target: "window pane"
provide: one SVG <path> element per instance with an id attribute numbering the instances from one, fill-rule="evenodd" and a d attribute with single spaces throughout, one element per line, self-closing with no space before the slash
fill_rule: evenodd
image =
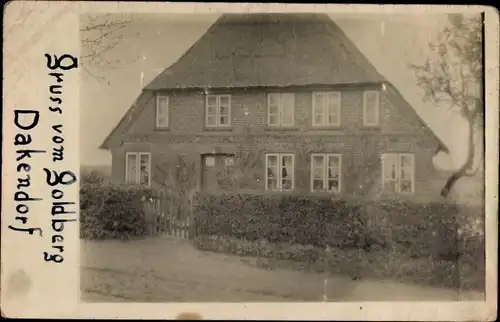
<path id="1" fill-rule="evenodd" d="M 277 178 L 277 168 L 275 167 L 268 167 L 268 169 L 267 174 L 268 178 Z"/>
<path id="2" fill-rule="evenodd" d="M 277 179 L 268 179 L 268 189 L 272 190 L 276 190 L 277 188 Z"/>
<path id="3" fill-rule="evenodd" d="M 217 96 L 211 95 L 209 95 L 207 99 L 207 106 L 217 106 Z"/>
<path id="4" fill-rule="evenodd" d="M 340 122 L 340 120 L 339 109 L 335 107 L 331 107 L 329 111 L 328 119 L 328 123 L 331 124 L 339 124 Z"/>
<path id="5" fill-rule="evenodd" d="M 336 168 L 330 168 L 329 166 L 328 173 L 328 178 L 331 179 L 338 179 L 339 175 L 339 171 L 338 167 Z"/>
<path id="6" fill-rule="evenodd" d="M 400 157 L 401 163 L 401 167 L 412 167 L 412 157 L 408 155 L 401 155 L 401 159 Z"/>
<path id="7" fill-rule="evenodd" d="M 276 114 L 276 116 L 279 112 L 279 106 L 277 105 L 270 105 L 269 108 L 269 114 Z"/>
<path id="8" fill-rule="evenodd" d="M 229 115 L 229 108 L 226 106 L 220 106 L 220 115 L 224 115 L 225 116 Z"/>
<path id="9" fill-rule="evenodd" d="M 269 94 L 269 104 L 270 106 L 275 105 L 279 105 L 279 94 Z"/>
<path id="10" fill-rule="evenodd" d="M 287 190 L 291 190 L 292 188 L 292 180 L 283 179 L 282 182 L 282 189 Z"/>
<path id="11" fill-rule="evenodd" d="M 378 92 L 374 91 L 367 91 L 364 96 L 365 102 L 365 115 L 364 115 L 366 123 L 373 124 L 377 122 L 378 108 Z"/>
<path id="12" fill-rule="evenodd" d="M 313 124 L 324 124 L 324 114 L 320 114 L 316 113 L 315 116 L 314 121 L 315 123 Z"/>
<path id="13" fill-rule="evenodd" d="M 141 155 L 140 156 L 140 184 L 149 184 L 149 155 L 143 154 Z"/>
<path id="14" fill-rule="evenodd" d="M 323 167 L 324 165 L 324 157 L 322 156 L 313 156 L 313 167 Z"/>
<path id="15" fill-rule="evenodd" d="M 208 115 L 207 118 L 207 125 L 211 126 L 215 126 L 216 124 L 216 116 L 214 115 Z"/>
<path id="16" fill-rule="evenodd" d="M 314 108 L 315 112 L 314 119 L 315 124 L 323 124 L 324 122 L 325 108 L 325 97 L 324 93 L 315 93 L 314 98 Z"/>
<path id="17" fill-rule="evenodd" d="M 323 179 L 324 177 L 324 168 L 322 167 L 314 167 L 313 170 L 313 178 Z"/>
<path id="18" fill-rule="evenodd" d="M 411 180 L 411 169 L 402 167 L 400 170 L 400 179 L 403 180 Z"/>
<path id="19" fill-rule="evenodd" d="M 163 96 L 158 96 L 157 99 L 156 115 L 157 119 L 157 126 L 167 126 L 168 120 L 167 122 L 168 112 L 168 102 L 167 97 Z"/>
<path id="20" fill-rule="evenodd" d="M 293 176 L 293 161 L 291 156 L 283 156 L 282 159 L 282 178 L 292 178 Z"/>
<path id="21" fill-rule="evenodd" d="M 337 156 L 330 156 L 328 157 L 329 161 L 329 167 L 336 168 L 340 167 L 339 166 L 340 160 L 339 162 L 339 157 Z"/>
<path id="22" fill-rule="evenodd" d="M 385 154 L 383 157 L 384 177 L 387 179 L 393 179 L 395 180 L 397 176 L 397 159 L 395 154 Z"/>
<path id="23" fill-rule="evenodd" d="M 168 122 L 167 123 L 167 118 L 164 114 L 163 116 L 159 115 L 157 117 L 157 125 L 160 126 L 167 126 Z"/>
<path id="24" fill-rule="evenodd" d="M 276 114 L 271 114 L 273 115 L 269 115 L 269 124 L 272 125 L 277 125 L 278 123 L 278 115 Z"/>
<path id="25" fill-rule="evenodd" d="M 365 117 L 366 117 L 366 123 L 375 123 L 377 119 L 376 114 L 376 110 L 374 106 L 373 105 L 369 105 L 368 107 L 367 105 Z"/>
<path id="26" fill-rule="evenodd" d="M 229 125 L 229 117 L 227 116 L 221 116 L 220 119 L 220 125 Z"/>
<path id="27" fill-rule="evenodd" d="M 376 105 L 376 104 L 378 100 L 378 92 L 374 91 L 368 91 L 366 92 L 365 93 L 365 97 L 367 105 Z"/>
<path id="28" fill-rule="evenodd" d="M 295 110 L 294 94 L 286 93 L 287 94 L 282 94 L 282 125 L 293 125 L 294 121 L 294 108 Z"/>
<path id="29" fill-rule="evenodd" d="M 328 190 L 331 191 L 339 191 L 339 181 L 337 180 L 329 180 L 328 183 Z"/>
<path id="30" fill-rule="evenodd" d="M 329 114 L 328 119 L 328 123 L 331 124 L 338 124 L 339 122 L 339 118 L 338 114 Z"/>
<path id="31" fill-rule="evenodd" d="M 276 167 L 277 165 L 277 156 L 273 156 L 275 155 L 271 156 L 268 156 L 268 166 Z"/>
<path id="32" fill-rule="evenodd" d="M 166 98 L 161 97 L 163 98 L 158 98 L 158 102 L 157 109 L 158 114 L 162 114 L 166 113 L 167 109 L 167 102 Z"/>
<path id="33" fill-rule="evenodd" d="M 315 191 L 319 191 L 323 190 L 323 180 L 314 179 L 313 182 L 313 190 Z"/>
<path id="34" fill-rule="evenodd" d="M 221 95 L 223 96 L 220 96 L 220 106 L 229 107 L 229 96 L 225 95 Z"/>
<path id="35" fill-rule="evenodd" d="M 285 106 L 283 106 L 282 115 L 282 124 L 285 125 L 293 125 L 294 121 L 294 115 L 293 106 L 289 105 Z"/>
<path id="36" fill-rule="evenodd" d="M 215 115 L 216 113 L 216 105 L 208 105 L 207 108 L 207 114 L 211 115 Z"/>
<path id="37" fill-rule="evenodd" d="M 400 185 L 401 192 L 412 192 L 412 184 L 411 180 L 401 180 Z"/>
<path id="38" fill-rule="evenodd" d="M 158 96 L 157 99 L 157 107 L 160 109 L 166 109 L 168 100 L 169 99 L 165 96 Z"/>
<path id="39" fill-rule="evenodd" d="M 340 93 L 329 93 L 328 96 L 328 123 L 331 124 L 335 124 L 339 123 L 340 100 Z"/>
<path id="40" fill-rule="evenodd" d="M 137 155 L 135 154 L 128 154 L 127 157 L 128 158 L 127 163 L 127 183 L 134 183 L 136 182 L 137 168 Z"/>

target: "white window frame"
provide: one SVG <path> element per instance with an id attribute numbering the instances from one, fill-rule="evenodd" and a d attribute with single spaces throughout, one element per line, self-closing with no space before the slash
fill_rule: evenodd
<path id="1" fill-rule="evenodd" d="M 265 190 L 270 191 L 290 191 L 294 190 L 295 186 L 295 158 L 294 154 L 288 153 L 266 153 L 265 156 Z M 283 157 L 291 157 L 292 161 L 292 165 L 291 188 L 289 189 L 282 189 L 282 167 L 283 169 L 282 163 Z M 277 174 L 276 178 L 277 182 L 277 189 L 270 189 L 268 186 L 268 179 L 269 181 L 268 172 L 268 158 L 274 156 L 275 156 L 277 160 Z"/>
<path id="2" fill-rule="evenodd" d="M 371 90 L 367 91 L 364 91 L 363 98 L 363 125 L 366 126 L 377 126 L 379 125 L 380 115 L 380 92 L 376 90 Z M 373 122 L 369 122 L 367 116 L 367 111 L 368 107 L 367 102 L 367 96 L 370 94 L 376 94 L 376 103 L 375 107 L 376 111 L 376 120 Z"/>
<path id="3" fill-rule="evenodd" d="M 341 92 L 335 91 L 328 92 L 313 92 L 312 97 L 312 126 L 340 126 L 341 122 L 342 98 Z M 324 99 L 324 104 L 325 102 L 324 109 L 323 122 L 319 123 L 316 122 L 316 101 L 315 97 L 318 95 L 323 95 Z M 337 102 L 338 106 L 337 113 L 337 121 L 330 123 L 329 120 L 330 110 L 329 106 L 330 100 L 330 95 L 335 95 Z"/>
<path id="4" fill-rule="evenodd" d="M 207 94 L 205 100 L 205 126 L 209 128 L 226 127 L 230 127 L 231 125 L 231 95 L 229 94 Z M 228 113 L 227 115 L 228 119 L 228 123 L 226 124 L 222 124 L 220 123 L 220 119 L 221 115 L 220 112 L 221 104 L 220 106 L 221 97 L 226 97 L 228 100 Z M 216 121 L 215 124 L 210 124 L 208 123 L 209 115 L 208 111 L 209 103 L 209 98 L 210 98 L 215 96 L 216 100 L 216 112 L 215 117 Z"/>
<path id="5" fill-rule="evenodd" d="M 157 95 L 156 96 L 156 107 L 155 122 L 156 128 L 168 128 L 169 126 L 169 95 L 159 94 Z M 166 100 L 165 112 L 166 116 L 166 124 L 161 124 L 160 125 L 158 115 L 159 117 L 160 102 L 161 98 Z"/>
<path id="6" fill-rule="evenodd" d="M 135 155 L 136 157 L 136 167 L 135 180 L 130 184 L 140 184 L 140 162 L 141 156 L 146 155 L 148 156 L 148 181 L 147 186 L 149 187 L 151 184 L 151 175 L 152 177 L 151 168 L 151 153 L 147 152 L 127 152 L 125 156 L 125 183 L 129 184 L 129 178 L 130 174 L 128 172 L 129 166 L 128 168 L 129 162 L 129 155 Z"/>
<path id="7" fill-rule="evenodd" d="M 381 159 L 382 175 L 381 179 L 382 183 L 382 191 L 385 192 L 385 182 L 386 184 L 385 175 L 385 158 L 388 156 L 396 156 L 396 170 L 395 187 L 395 191 L 390 193 L 396 193 L 406 195 L 411 195 L 415 193 L 415 169 L 416 167 L 415 162 L 415 158 L 414 154 L 410 153 L 386 153 L 381 155 Z M 411 192 L 405 191 L 401 191 L 401 161 L 403 157 L 410 157 L 412 165 L 411 174 Z"/>
<path id="8" fill-rule="evenodd" d="M 295 110 L 296 106 L 295 101 L 295 93 L 286 92 L 282 93 L 275 92 L 277 93 L 268 93 L 267 98 L 267 125 L 271 127 L 293 127 L 295 124 Z M 292 123 L 288 124 L 283 124 L 283 103 L 284 101 L 283 96 L 286 95 L 290 95 L 293 101 L 293 105 L 291 109 L 292 115 L 291 114 Z M 278 124 L 271 124 L 270 119 L 271 115 L 270 111 L 271 101 L 271 95 L 278 95 Z"/>
<path id="9" fill-rule="evenodd" d="M 311 157 L 310 162 L 311 166 L 310 167 L 310 188 L 311 192 L 317 192 L 340 193 L 342 190 L 342 155 L 337 153 L 314 153 L 309 157 Z M 338 180 L 339 182 L 338 186 L 338 190 L 334 191 L 335 190 L 328 190 L 328 183 L 330 179 L 328 178 L 329 158 L 331 157 L 335 157 L 339 159 L 339 176 Z M 319 191 L 314 189 L 314 157 L 319 157 L 317 156 L 323 157 L 323 190 Z"/>

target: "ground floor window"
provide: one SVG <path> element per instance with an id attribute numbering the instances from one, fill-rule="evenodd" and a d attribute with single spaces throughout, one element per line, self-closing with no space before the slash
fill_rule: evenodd
<path id="1" fill-rule="evenodd" d="M 294 170 L 295 166 L 294 161 L 294 154 L 266 154 L 266 190 L 287 191 L 293 190 L 294 186 Z"/>
<path id="2" fill-rule="evenodd" d="M 149 186 L 151 181 L 151 154 L 144 152 L 127 152 L 126 155 L 126 161 L 125 182 L 131 184 L 140 184 Z"/>
<path id="3" fill-rule="evenodd" d="M 391 154 L 382 154 L 382 183 L 384 192 L 399 193 L 414 193 L 414 173 L 415 171 L 414 154 L 406 154 L 391 153 Z"/>
<path id="4" fill-rule="evenodd" d="M 311 191 L 316 192 L 322 191 L 331 192 L 340 192 L 341 188 L 341 154 L 311 154 Z"/>

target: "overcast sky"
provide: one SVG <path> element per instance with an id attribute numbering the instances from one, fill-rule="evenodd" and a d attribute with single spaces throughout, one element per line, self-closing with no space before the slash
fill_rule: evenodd
<path id="1" fill-rule="evenodd" d="M 217 15 L 150 15 L 132 16 L 132 23 L 123 30 L 123 38 L 119 45 L 110 54 L 112 58 L 121 60 L 125 66 L 102 70 L 90 69 L 95 74 L 106 79 L 99 81 L 82 70 L 81 95 L 81 162 L 85 165 L 103 165 L 112 163 L 110 152 L 97 149 L 139 94 L 144 85 L 179 58 L 208 28 L 217 19 Z M 427 49 L 427 44 L 443 26 L 447 18 L 443 15 L 378 15 L 330 14 L 331 18 L 338 24 L 361 51 L 373 64 L 377 70 L 396 86 L 430 126 L 451 149 L 451 159 L 440 157 L 437 161 L 438 165 L 448 168 L 459 165 L 465 155 L 466 124 L 459 116 L 443 108 L 436 108 L 432 104 L 424 102 L 421 89 L 417 86 L 413 72 L 408 66 L 412 63 L 422 63 Z"/>

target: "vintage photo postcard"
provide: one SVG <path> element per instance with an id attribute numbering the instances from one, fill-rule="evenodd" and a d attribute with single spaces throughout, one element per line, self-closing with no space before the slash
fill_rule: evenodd
<path id="1" fill-rule="evenodd" d="M 497 317 L 498 206 L 499 14 L 492 6 L 468 6 L 157 3 L 153 2 L 10 1 L 4 8 L 4 27 L 1 282 L 1 313 L 7 317 L 118 319 L 337 320 L 492 321 Z"/>

